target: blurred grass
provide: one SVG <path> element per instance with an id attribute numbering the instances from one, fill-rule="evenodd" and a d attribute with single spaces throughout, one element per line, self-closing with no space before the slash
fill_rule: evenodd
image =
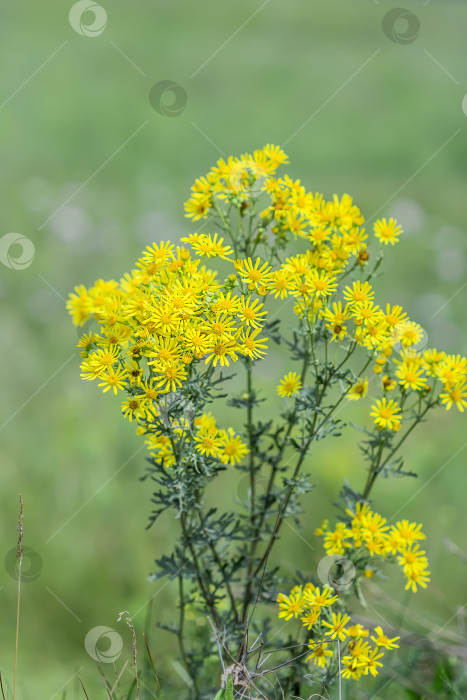
<path id="1" fill-rule="evenodd" d="M 1 557 L 15 546 L 17 494 L 22 491 L 25 502 L 25 543 L 41 553 L 44 569 L 36 582 L 24 585 L 19 671 L 21 696 L 52 698 L 79 668 L 93 694 L 100 683 L 95 663 L 84 652 L 84 635 L 95 625 L 117 626 L 116 617 L 123 608 L 135 613 L 138 629 L 143 627 L 146 601 L 154 595 L 153 619 L 171 621 L 171 585 L 144 582 L 174 529 L 166 518 L 153 531 L 143 531 L 149 509 L 148 485 L 137 482 L 144 470 L 144 455 L 130 425 L 122 425 L 118 403 L 79 380 L 76 335 L 65 312 L 63 300 L 75 284 L 123 275 L 146 243 L 180 236 L 195 229 L 183 216 L 182 205 L 193 179 L 208 170 L 221 152 L 238 154 L 270 142 L 285 144 L 292 161 L 286 170 L 314 190 L 352 194 L 366 216 L 397 214 L 407 232 L 397 249 L 388 251 L 384 276 L 378 280 L 379 299 L 402 304 L 427 330 L 430 343 L 452 352 L 466 352 L 465 292 L 457 293 L 465 279 L 466 118 L 460 106 L 465 92 L 465 33 L 467 6 L 458 2 L 405 3 L 421 18 L 421 34 L 412 45 L 391 44 L 381 31 L 381 18 L 392 2 L 267 2 L 207 3 L 120 2 L 107 3 L 108 25 L 102 36 L 91 39 L 77 35 L 68 25 L 68 5 L 54 0 L 46 5 L 20 0 L 1 9 L 0 52 L 4 67 L 0 91 L 0 140 L 2 153 L 0 235 L 14 230 L 31 238 L 37 250 L 33 264 L 22 272 L 0 267 L 2 409 L 0 454 L 2 469 Z M 466 529 L 463 418 L 439 411 L 406 446 L 406 466 L 420 473 L 419 480 L 382 482 L 374 491 L 378 509 L 425 522 L 434 581 L 429 590 L 414 598 L 413 605 L 431 623 L 443 627 L 465 601 L 466 566 L 447 552 L 442 542 L 447 536 L 463 547 Z M 319 485 L 307 499 L 304 541 L 288 530 L 277 555 L 284 566 L 300 565 L 311 572 L 321 555 L 313 533 L 348 474 L 356 488 L 364 482 L 364 472 L 353 433 L 315 452 L 312 473 Z M 0 569 L 2 669 L 12 677 L 15 581 Z M 178 118 L 164 118 L 151 109 L 147 96 L 153 84 L 166 78 L 178 82 L 187 90 L 187 108 Z M 265 391 L 271 392 L 279 376 L 290 366 L 277 351 L 258 371 Z M 153 633 L 160 674 L 172 650 L 166 634 Z M 20 89 L 25 80 L 60 46 L 59 52 Z M 78 697 L 77 681 L 70 681 L 71 697 Z M 140 126 L 140 132 L 115 154 Z M 373 56 L 353 79 L 348 79 Z"/>

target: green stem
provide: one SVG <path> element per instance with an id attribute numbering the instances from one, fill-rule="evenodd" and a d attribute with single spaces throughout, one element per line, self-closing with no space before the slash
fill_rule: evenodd
<path id="1" fill-rule="evenodd" d="M 189 661 L 185 648 L 183 639 L 184 631 L 185 609 L 185 599 L 184 594 L 183 579 L 182 575 L 178 575 L 179 583 L 179 601 L 180 606 L 179 627 L 177 637 L 181 656 L 189 675 L 192 680 L 196 694 L 199 696 L 199 689 L 197 685 L 196 675 L 193 670 L 192 666 Z"/>
<path id="2" fill-rule="evenodd" d="M 366 501 L 378 476 L 407 438 L 412 432 L 416 426 L 420 423 L 427 412 L 434 404 L 428 402 L 425 408 L 415 419 L 404 435 L 389 453 L 381 465 L 379 467 L 379 463 L 383 449 L 380 449 L 377 462 L 375 467 L 371 468 L 367 480 L 362 496 Z M 384 447 L 383 442 L 381 447 Z"/>
<path id="3" fill-rule="evenodd" d="M 193 544 L 192 539 L 187 527 L 186 518 L 186 513 L 182 512 L 180 519 L 185 540 L 189 548 L 195 568 L 196 576 L 200 590 L 211 613 L 219 629 L 220 627 L 220 621 L 212 596 L 207 588 L 201 572 L 198 556 Z"/>

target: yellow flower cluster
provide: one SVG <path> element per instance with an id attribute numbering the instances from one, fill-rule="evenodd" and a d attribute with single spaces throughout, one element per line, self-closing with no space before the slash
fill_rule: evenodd
<path id="1" fill-rule="evenodd" d="M 317 328 L 350 354 L 358 345 L 367 351 L 381 380 L 382 397 L 373 404 L 370 415 L 379 429 L 398 431 L 403 419 L 405 398 L 410 391 L 463 411 L 467 403 L 467 359 L 433 350 L 416 352 L 424 332 L 398 305 L 377 306 L 369 280 L 339 285 L 344 274 L 366 267 L 369 257 L 363 216 L 348 194 L 327 201 L 322 194 L 307 192 L 299 180 L 276 176 L 276 170 L 289 159 L 279 147 L 268 143 L 263 149 L 221 160 L 203 177 L 197 179 L 185 207 L 187 216 L 195 220 L 212 216 L 218 219 L 227 241 L 217 233 L 194 233 L 181 239 L 192 249 L 165 242 L 147 247 L 133 269 L 118 282 L 98 280 L 89 290 L 79 285 L 66 304 L 76 326 L 88 323 L 91 329 L 79 341 L 82 357 L 82 378 L 96 381 L 104 392 L 127 392 L 121 408 L 127 419 L 149 423 L 159 415 L 158 404 L 162 395 L 182 391 L 199 362 L 211 368 L 228 366 L 242 358 L 260 359 L 266 354 L 268 338 L 262 336 L 268 299 L 292 299 L 302 327 L 312 337 Z M 396 243 L 402 231 L 393 219 L 376 221 L 373 232 L 382 245 Z M 282 379 L 276 392 L 282 397 L 295 396 L 303 386 L 303 378 L 292 371 Z M 221 258 L 230 269 L 222 284 L 216 280 L 216 272 L 203 265 L 201 258 Z M 204 453 L 213 456 L 221 450 L 219 433 L 198 435 L 197 448 L 212 444 Z M 356 400 L 365 396 L 368 390 L 368 377 L 362 377 L 346 388 L 346 397 Z M 291 236 L 305 242 L 306 251 L 288 257 L 280 253 Z M 170 449 L 160 434 L 152 447 L 157 451 Z M 434 397 L 436 380 L 442 385 L 438 400 Z M 258 246 L 264 245 L 266 260 L 257 255 Z M 395 398 L 386 398 L 386 394 L 397 387 L 399 391 Z M 238 226 L 232 225 L 232 213 L 237 214 Z M 273 236 L 265 234 L 269 226 Z"/>
<path id="2" fill-rule="evenodd" d="M 225 225 L 227 215 L 220 205 L 227 201 L 229 206 L 239 208 L 243 217 L 261 197 L 267 197 L 271 203 L 260 212 L 263 229 L 269 224 L 276 239 L 286 241 L 292 235 L 308 242 L 307 251 L 287 258 L 274 267 L 260 258 L 247 255 L 234 263 L 239 282 L 250 293 L 284 299 L 290 297 L 295 300 L 294 312 L 311 327 L 320 321 L 324 323 L 331 342 L 353 344 L 368 350 L 374 360 L 374 371 L 382 376 L 382 387 L 385 392 L 398 387 L 402 395 L 409 390 L 428 394 L 436 388 L 429 378 L 440 380 L 444 389 L 439 398 L 448 410 L 453 404 L 462 412 L 467 404 L 467 359 L 431 350 L 418 353 L 417 348 L 423 341 L 424 332 L 420 325 L 410 319 L 401 306 L 386 304 L 384 308 L 375 303 L 373 286 L 367 281 L 357 280 L 342 288 L 342 298 L 335 300 L 341 277 L 352 267 L 358 269 L 367 264 L 369 257 L 363 216 L 348 194 L 326 201 L 322 194 L 307 192 L 299 180 L 276 176 L 277 166 L 288 162 L 288 157 L 279 147 L 269 144 L 262 149 L 235 158 L 221 159 L 206 175 L 195 182 L 191 197 L 185 204 L 187 215 L 195 220 L 218 214 Z M 383 397 L 373 405 L 371 415 L 378 428 L 398 431 L 402 418 L 401 407 L 397 400 Z M 226 257 L 237 252 L 236 240 L 234 251 L 215 236 L 194 234 L 187 239 L 204 255 Z M 394 219 L 380 219 L 374 225 L 374 234 L 382 246 L 398 242 L 402 230 Z M 363 377 L 347 390 L 347 398 L 352 399 L 364 398 L 368 389 L 368 377 Z M 295 381 L 292 394 L 282 382 L 277 392 L 282 396 L 291 396 L 298 385 Z M 256 242 L 261 241 L 261 226 L 255 230 Z M 253 253 L 256 244 L 248 249 Z"/>
<path id="3" fill-rule="evenodd" d="M 216 272 L 206 268 L 183 247 L 175 247 L 169 243 L 148 246 L 131 274 L 126 274 L 119 282 L 98 280 L 92 288 L 77 287 L 68 302 L 67 307 L 76 325 L 82 325 L 88 321 L 97 327 L 82 336 L 78 344 L 82 357 L 81 372 L 84 380 L 96 380 L 105 393 L 111 389 L 115 395 L 124 390 L 128 395 L 121 405 L 125 417 L 149 423 L 160 415 L 160 401 L 166 394 L 179 391 L 190 376 L 192 366 L 199 361 L 210 367 L 227 366 L 241 356 L 257 357 L 263 354 L 267 338 L 259 338 L 265 314 L 260 303 L 249 296 L 232 293 L 232 282 L 227 279 L 223 285 L 215 283 Z M 246 449 L 231 429 L 223 432 L 204 416 L 195 438 L 196 448 L 199 452 L 229 462 L 240 461 Z M 173 461 L 173 454 L 167 437 L 160 434 L 150 435 L 150 449 L 164 457 L 168 465 Z"/>
<path id="4" fill-rule="evenodd" d="M 380 559 L 397 560 L 407 580 L 405 588 L 417 592 L 417 585 L 425 588 L 429 579 L 428 562 L 425 552 L 420 549 L 417 542 L 426 538 L 421 529 L 421 525 L 402 520 L 391 526 L 387 525 L 386 519 L 377 513 L 373 512 L 368 504 L 358 503 L 354 513 L 350 510 L 346 511 L 350 519 L 349 523 L 338 522 L 332 531 L 326 521 L 314 533 L 323 537 L 324 547 L 328 555 L 335 554 L 348 557 L 361 573 L 368 577 L 374 575 Z"/>
<path id="5" fill-rule="evenodd" d="M 329 587 L 325 586 L 321 589 L 310 582 L 302 586 L 295 586 L 288 595 L 280 593 L 277 598 L 279 606 L 279 617 L 287 621 L 293 618 L 299 619 L 302 625 L 312 636 L 307 643 L 311 653 L 305 658 L 320 668 L 328 668 L 332 662 L 336 662 L 338 656 L 337 639 L 342 645 L 341 673 L 343 677 L 358 680 L 364 675 L 370 674 L 376 676 L 383 665 L 380 660 L 384 655 L 384 651 L 398 648 L 399 637 L 388 638 L 380 626 L 376 627 L 371 638 L 369 629 L 359 624 L 352 624 L 350 616 L 342 612 L 335 612 L 332 607 L 338 598 Z"/>
<path id="6" fill-rule="evenodd" d="M 216 458 L 224 464 L 235 464 L 240 463 L 248 451 L 246 444 L 237 436 L 232 428 L 222 429 L 217 426 L 215 418 L 208 412 L 194 419 L 194 425 L 195 429 L 193 438 L 196 451 L 203 455 Z M 170 436 L 151 431 L 145 441 L 150 455 L 158 462 L 163 464 L 167 467 L 173 466 L 176 461 Z M 172 422 L 172 428 L 175 434 L 182 438 L 189 429 L 189 424 L 186 417 Z M 141 428 L 142 435 L 147 431 Z"/>
<path id="7" fill-rule="evenodd" d="M 215 207 L 215 197 L 222 199 L 241 197 L 261 191 L 264 187 L 266 178 L 272 176 L 281 164 L 288 162 L 288 157 L 279 147 L 268 144 L 262 149 L 258 149 L 252 154 L 245 154 L 238 158 L 230 156 L 226 160 L 220 159 L 215 166 L 203 177 L 196 180 L 192 188 L 192 196 L 185 204 L 186 215 L 194 221 L 207 217 L 211 208 Z"/>

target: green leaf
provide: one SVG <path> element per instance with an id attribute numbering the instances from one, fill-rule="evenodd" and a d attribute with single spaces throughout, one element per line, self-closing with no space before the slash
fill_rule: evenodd
<path id="1" fill-rule="evenodd" d="M 229 675 L 227 681 L 226 688 L 219 691 L 215 696 L 214 700 L 234 700 L 233 691 L 233 680 L 232 675 Z"/>
<path id="2" fill-rule="evenodd" d="M 225 700 L 234 700 L 233 691 L 233 680 L 232 675 L 229 675 L 226 686 L 225 693 Z"/>

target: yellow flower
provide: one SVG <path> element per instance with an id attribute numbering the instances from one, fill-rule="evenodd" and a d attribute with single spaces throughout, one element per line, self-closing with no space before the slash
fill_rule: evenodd
<path id="1" fill-rule="evenodd" d="M 374 225 L 374 229 L 375 235 L 381 243 L 386 245 L 390 244 L 394 245 L 399 239 L 400 234 L 402 233 L 402 229 L 397 223 L 395 219 L 391 218 L 387 222 L 386 217 L 377 221 Z"/>
<path id="2" fill-rule="evenodd" d="M 122 403 L 122 410 L 124 417 L 128 418 L 131 423 L 134 418 L 138 420 L 144 418 L 146 415 L 146 411 L 140 399 L 136 397 L 131 397 Z"/>
<path id="3" fill-rule="evenodd" d="M 321 608 L 318 606 L 314 606 L 307 610 L 306 610 L 305 614 L 300 618 L 303 624 L 308 630 L 312 628 L 316 623 L 320 617 L 321 613 Z"/>
<path id="4" fill-rule="evenodd" d="M 261 311 L 264 305 L 257 299 L 252 300 L 250 296 L 247 299 L 243 296 L 238 305 L 237 314 L 238 318 L 245 324 L 254 328 L 260 328 L 260 323 L 264 322 L 263 317 L 268 313 L 265 311 Z"/>
<path id="5" fill-rule="evenodd" d="M 329 606 L 333 603 L 338 599 L 338 595 L 333 595 L 333 591 L 330 587 L 324 586 L 322 593 L 318 587 L 316 587 L 312 590 L 305 590 L 304 594 L 304 598 L 307 604 L 311 607 L 318 607 L 320 608 Z"/>
<path id="6" fill-rule="evenodd" d="M 412 569 L 406 574 L 407 578 L 407 583 L 405 587 L 406 591 L 410 589 L 414 592 L 417 592 L 417 586 L 421 586 L 422 588 L 426 588 L 427 584 L 430 580 L 429 572 L 424 569 Z"/>
<path id="7" fill-rule="evenodd" d="M 231 247 L 223 245 L 223 238 L 217 239 L 217 232 L 212 236 L 209 234 L 203 234 L 191 243 L 193 249 L 199 254 L 209 258 L 214 257 L 219 257 L 226 260 L 233 252 Z"/>
<path id="8" fill-rule="evenodd" d="M 314 270 L 310 274 L 310 283 L 313 293 L 316 297 L 329 296 L 336 290 L 337 286 L 336 277 L 326 271 L 318 272 Z"/>
<path id="9" fill-rule="evenodd" d="M 209 427 L 205 429 L 200 429 L 198 433 L 195 437 L 195 449 L 202 454 L 207 456 L 220 457 L 222 453 L 222 437 L 215 427 Z"/>
<path id="10" fill-rule="evenodd" d="M 362 380 L 360 380 L 352 385 L 346 392 L 346 398 L 353 400 L 357 400 L 366 396 L 368 389 L 368 378 L 366 377 Z"/>
<path id="11" fill-rule="evenodd" d="M 323 621 L 323 626 L 328 627 L 330 631 L 332 639 L 339 637 L 340 641 L 344 641 L 347 635 L 346 632 L 345 627 L 350 620 L 350 616 L 339 612 L 337 614 L 333 612 L 331 615 L 331 622 Z"/>
<path id="12" fill-rule="evenodd" d="M 411 544 L 416 541 L 425 539 L 425 535 L 421 531 L 422 524 L 411 523 L 407 520 L 397 521 L 396 525 L 391 528 L 392 533 L 397 534 L 401 544 L 406 545 Z"/>
<path id="13" fill-rule="evenodd" d="M 187 217 L 192 219 L 194 221 L 207 217 L 209 210 L 212 205 L 211 197 L 208 194 L 195 192 L 189 200 L 184 205 Z"/>
<path id="14" fill-rule="evenodd" d="M 363 303 L 370 302 L 374 296 L 374 292 L 370 283 L 366 281 L 362 283 L 360 280 L 353 282 L 352 286 L 346 286 L 343 292 L 344 299 L 353 305 Z"/>
<path id="15" fill-rule="evenodd" d="M 74 288 L 75 294 L 70 294 L 66 307 L 72 316 L 74 325 L 78 326 L 83 324 L 90 317 L 93 306 L 93 300 L 84 286 L 85 285 L 81 285 Z"/>
<path id="16" fill-rule="evenodd" d="M 464 412 L 464 409 L 467 405 L 467 382 L 464 380 L 460 380 L 451 385 L 446 384 L 445 391 L 440 394 L 441 403 L 449 410 L 454 404 L 460 412 Z"/>
<path id="17" fill-rule="evenodd" d="M 382 384 L 384 391 L 390 391 L 394 389 L 397 385 L 397 384 L 394 380 L 390 379 L 388 375 L 384 375 L 381 379 Z"/>
<path id="18" fill-rule="evenodd" d="M 222 366 L 230 366 L 229 358 L 233 361 L 237 361 L 237 353 L 239 350 L 236 341 L 228 340 L 223 340 L 214 344 L 209 348 L 207 358 L 206 356 L 205 364 L 212 362 L 213 366 L 216 367 L 218 363 Z"/>
<path id="19" fill-rule="evenodd" d="M 388 400 L 384 397 L 383 399 L 377 400 L 375 405 L 373 405 L 370 414 L 374 419 L 374 422 L 379 429 L 386 429 L 394 431 L 398 431 L 400 429 L 401 421 L 400 407 L 396 401 L 392 399 Z"/>
<path id="20" fill-rule="evenodd" d="M 271 267 L 267 262 L 261 263 L 261 259 L 258 257 L 253 265 L 252 259 L 249 257 L 245 260 L 240 260 L 236 262 L 235 266 L 239 275 L 250 285 L 252 285 L 253 290 L 258 289 L 259 286 L 265 286 L 267 287 L 270 280 L 270 273 Z"/>
<path id="21" fill-rule="evenodd" d="M 283 377 L 276 389 L 279 396 L 284 397 L 290 397 L 298 393 L 302 387 L 301 379 L 298 374 L 294 372 L 290 372 Z"/>
<path id="22" fill-rule="evenodd" d="M 334 333 L 331 338 L 331 342 L 333 341 L 342 340 L 345 336 L 347 332 L 347 328 L 345 322 L 350 316 L 347 306 L 342 310 L 342 302 L 338 301 L 337 303 L 333 302 L 332 309 L 326 308 L 323 312 L 323 316 L 327 322 L 326 323 L 326 327 Z"/>
<path id="23" fill-rule="evenodd" d="M 100 375 L 102 382 L 97 385 L 100 387 L 104 387 L 102 392 L 106 393 L 111 388 L 116 396 L 118 390 L 124 390 L 127 379 L 128 374 L 126 370 L 120 369 L 109 369 L 108 371 Z"/>
<path id="24" fill-rule="evenodd" d="M 338 523 L 336 526 L 334 531 L 326 531 L 324 538 L 324 544 L 327 554 L 344 554 L 346 548 L 351 547 L 350 543 L 346 542 L 346 539 L 350 537 L 352 533 L 345 525 L 344 523 Z"/>
<path id="25" fill-rule="evenodd" d="M 220 456 L 221 460 L 224 464 L 236 464 L 241 462 L 244 456 L 248 453 L 248 449 L 245 443 L 243 443 L 239 437 L 235 435 L 234 431 L 231 427 L 226 430 L 221 432 L 221 452 Z"/>
<path id="26" fill-rule="evenodd" d="M 268 338 L 257 338 L 262 329 L 251 330 L 253 329 L 248 329 L 242 333 L 239 340 L 239 351 L 253 359 L 260 358 L 266 354 Z"/>
<path id="27" fill-rule="evenodd" d="M 312 650 L 312 653 L 307 656 L 305 660 L 308 661 L 312 660 L 314 664 L 322 668 L 326 666 L 329 659 L 333 657 L 333 651 L 327 648 L 329 643 L 324 642 L 316 643 L 310 640 L 308 644 L 308 648 Z"/>
<path id="28" fill-rule="evenodd" d="M 279 604 L 279 618 L 283 618 L 287 621 L 293 617 L 298 618 L 304 608 L 304 603 L 301 586 L 297 591 L 291 591 L 290 596 L 286 596 L 285 594 L 281 593 L 278 594 L 277 601 Z"/>
<path id="29" fill-rule="evenodd" d="M 384 656 L 384 653 L 379 651 L 379 649 L 374 649 L 362 657 L 362 666 L 361 668 L 365 676 L 369 673 L 374 676 L 378 675 L 378 667 L 382 667 L 384 665 L 378 660 Z"/>
<path id="30" fill-rule="evenodd" d="M 371 636 L 371 640 L 374 642 L 377 647 L 385 648 L 389 650 L 399 648 L 399 645 L 395 643 L 400 639 L 399 635 L 391 639 L 385 635 L 381 626 L 377 626 L 374 630 L 375 636 Z"/>

